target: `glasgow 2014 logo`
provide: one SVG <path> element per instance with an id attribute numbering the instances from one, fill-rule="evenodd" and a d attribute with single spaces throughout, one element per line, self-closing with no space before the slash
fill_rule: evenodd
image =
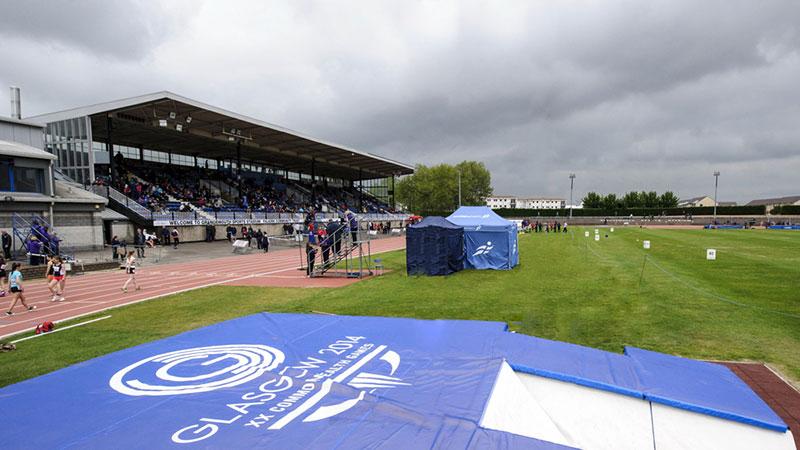
<path id="1" fill-rule="evenodd" d="M 240 385 L 257 378 L 266 372 L 274 369 L 284 361 L 284 354 L 280 350 L 264 345 L 238 344 L 201 347 L 174 351 L 150 357 L 130 365 L 115 373 L 109 381 L 110 387 L 123 394 L 134 396 L 161 396 L 200 393 Z M 198 369 L 208 369 L 197 375 Z M 190 371 L 191 376 L 185 374 Z"/>

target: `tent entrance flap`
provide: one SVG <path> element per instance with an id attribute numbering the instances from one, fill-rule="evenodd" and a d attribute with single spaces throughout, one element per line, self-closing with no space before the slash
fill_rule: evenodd
<path id="1" fill-rule="evenodd" d="M 448 217 L 449 221 L 464 228 L 465 252 L 464 268 L 506 270 L 513 269 L 519 262 L 519 254 L 516 224 L 501 217 L 487 207 L 464 207 L 460 208 Z"/>

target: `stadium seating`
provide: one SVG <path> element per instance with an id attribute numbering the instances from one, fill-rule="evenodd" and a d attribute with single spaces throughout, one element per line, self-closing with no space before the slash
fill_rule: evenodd
<path id="1" fill-rule="evenodd" d="M 241 195 L 239 195 L 239 181 L 230 169 L 217 170 L 126 160 L 117 160 L 117 168 L 120 175 L 112 187 L 154 212 L 168 212 L 189 211 L 196 208 L 206 212 L 259 212 L 272 213 L 295 212 L 304 213 L 312 210 L 320 212 L 332 212 L 346 209 L 358 210 L 359 193 L 357 189 L 326 186 L 318 186 L 314 190 L 309 182 L 289 180 L 266 174 L 248 173 L 241 179 Z M 357 212 L 374 214 L 395 213 L 393 209 L 365 192 L 361 198 L 361 209 Z M 94 184 L 111 185 L 109 177 L 98 177 Z M 219 185 L 222 189 L 210 189 L 209 185 Z M 312 198 L 312 191 L 317 195 Z"/>

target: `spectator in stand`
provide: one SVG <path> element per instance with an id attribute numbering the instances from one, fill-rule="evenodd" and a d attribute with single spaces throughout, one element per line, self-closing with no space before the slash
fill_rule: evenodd
<path id="1" fill-rule="evenodd" d="M 42 264 L 43 256 L 41 255 L 42 249 L 41 243 L 36 236 L 31 236 L 27 244 L 27 249 L 29 256 L 29 264 L 33 266 Z"/>
<path id="2" fill-rule="evenodd" d="M 357 218 L 355 213 L 348 209 L 345 213 L 345 217 L 347 220 L 351 235 L 354 246 L 358 240 L 358 223 Z"/>
<path id="3" fill-rule="evenodd" d="M 117 235 L 114 235 L 111 240 L 110 242 L 112 250 L 112 260 L 116 261 L 118 257 L 118 250 L 121 246 L 121 242 L 119 240 Z"/>
<path id="4" fill-rule="evenodd" d="M 56 232 L 51 234 L 50 239 L 50 245 L 52 254 L 56 255 L 60 255 L 60 239 Z"/>

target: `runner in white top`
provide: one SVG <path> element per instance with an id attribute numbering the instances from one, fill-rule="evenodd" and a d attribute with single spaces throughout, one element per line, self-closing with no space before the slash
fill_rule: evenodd
<path id="1" fill-rule="evenodd" d="M 128 285 L 132 282 L 136 290 L 140 290 L 141 288 L 137 283 L 135 278 L 136 266 L 136 259 L 134 251 L 129 251 L 126 260 L 125 268 L 128 278 L 124 284 L 122 288 L 122 292 L 127 292 Z"/>

